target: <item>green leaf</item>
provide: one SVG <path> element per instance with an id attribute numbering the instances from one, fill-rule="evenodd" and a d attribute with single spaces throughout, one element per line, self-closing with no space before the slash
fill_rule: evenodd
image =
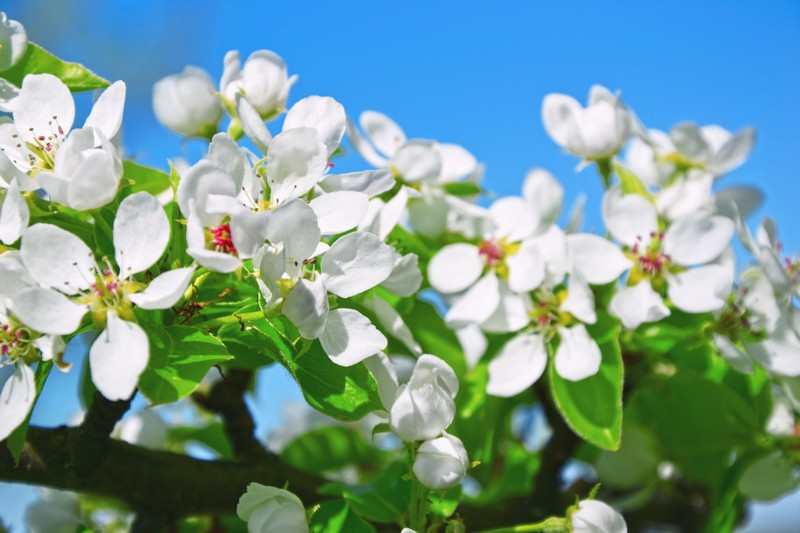
<path id="1" fill-rule="evenodd" d="M 477 183 L 465 181 L 463 182 L 449 182 L 444 184 L 443 187 L 444 191 L 448 194 L 456 196 L 471 196 L 479 194 L 483 191 Z"/>
<path id="2" fill-rule="evenodd" d="M 187 396 L 193 392 L 211 367 L 230 358 L 224 344 L 211 334 L 196 328 L 181 326 L 169 326 L 160 331 L 150 327 L 147 332 L 150 340 L 150 361 L 139 381 L 139 389 L 154 405 L 176 401 Z"/>
<path id="3" fill-rule="evenodd" d="M 623 194 L 637 194 L 652 202 L 655 201 L 645 185 L 637 176 L 622 165 L 617 163 L 614 167 L 620 179 L 620 183 Z"/>
<path id="4" fill-rule="evenodd" d="M 465 499 L 478 505 L 485 506 L 497 504 L 511 497 L 521 495 L 530 494 L 537 473 L 541 463 L 540 455 L 527 451 L 521 442 L 514 440 L 508 440 L 501 453 L 490 464 L 499 466 L 498 472 L 491 472 L 491 477 L 487 481 L 479 494 Z"/>
<path id="5" fill-rule="evenodd" d="M 299 436 L 291 441 L 283 450 L 280 455 L 281 459 L 288 464 L 297 468 L 318 474 L 322 472 L 335 471 L 349 465 L 364 465 L 368 467 L 377 465 L 385 454 L 365 441 L 362 435 L 353 428 L 341 426 L 329 426 L 316 428 Z"/>
<path id="6" fill-rule="evenodd" d="M 413 253 L 417 255 L 419 259 L 420 268 L 423 273 L 425 272 L 425 266 L 433 255 L 435 253 L 417 233 L 409 231 L 397 224 L 392 230 L 385 241 L 392 244 L 401 254 Z"/>
<path id="7" fill-rule="evenodd" d="M 199 427 L 180 426 L 171 428 L 168 437 L 168 441 L 173 444 L 183 447 L 187 442 L 195 442 L 206 446 L 219 454 L 222 459 L 227 460 L 232 459 L 233 455 L 233 449 L 227 434 L 222 423 L 218 421 L 214 421 L 205 426 Z"/>
<path id="8" fill-rule="evenodd" d="M 453 514 L 460 503 L 462 498 L 462 489 L 461 485 L 457 485 L 445 491 L 431 491 L 429 494 L 430 511 L 438 516 L 442 518 L 448 518 Z"/>
<path id="9" fill-rule="evenodd" d="M 373 522 L 384 523 L 397 522 L 407 511 L 410 501 L 413 482 L 407 479 L 402 479 L 407 467 L 401 462 L 391 464 L 379 477 L 369 482 L 352 486 L 337 484 L 329 484 L 320 491 L 325 494 L 344 497 L 352 509 L 361 516 Z"/>
<path id="10" fill-rule="evenodd" d="M 58 77 L 73 92 L 79 92 L 105 88 L 111 85 L 108 81 L 98 76 L 81 64 L 63 61 L 34 43 L 29 42 L 25 53 L 19 61 L 12 67 L 0 73 L 0 77 L 20 87 L 24 77 L 28 74 L 36 74 L 47 73 Z"/>
<path id="11" fill-rule="evenodd" d="M 125 179 L 129 180 L 128 191 L 131 194 L 142 191 L 156 195 L 168 189 L 171 185 L 170 175 L 158 169 L 140 164 L 129 160 L 123 161 L 123 175 Z"/>
<path id="12" fill-rule="evenodd" d="M 574 382 L 566 380 L 557 374 L 553 362 L 549 363 L 549 375 L 551 388 L 555 402 L 567 423 L 579 436 L 601 448 L 609 450 L 619 450 L 621 438 L 622 408 L 623 364 L 617 336 L 619 332 L 619 322 L 606 313 L 598 312 L 598 319 L 596 323 L 587 327 L 588 332 L 598 343 L 602 356 L 601 366 L 598 373 L 581 381 Z"/>
<path id="13" fill-rule="evenodd" d="M 455 333 L 445 323 L 443 318 L 432 304 L 421 300 L 417 300 L 412 310 L 402 318 L 413 333 L 415 339 L 421 347 L 424 353 L 434 354 L 450 365 L 458 376 L 464 376 L 467 371 L 466 361 L 461 346 Z"/>
<path id="14" fill-rule="evenodd" d="M 36 394 L 36 397 L 29 413 L 25 421 L 12 432 L 6 440 L 7 446 L 11 453 L 15 463 L 18 464 L 22 449 L 26 439 L 29 423 L 33 410 L 46 381 L 53 366 L 52 361 L 41 361 L 38 365 L 34 374 Z"/>
<path id="15" fill-rule="evenodd" d="M 648 427 L 653 431 L 660 446 L 670 459 L 686 464 L 701 465 L 714 457 L 721 457 L 724 464 L 728 452 L 736 446 L 751 444 L 760 432 L 758 420 L 753 408 L 736 393 L 725 386 L 688 371 L 679 371 L 673 376 L 654 375 L 644 379 L 631 399 L 627 411 L 642 425 Z"/>
<path id="16" fill-rule="evenodd" d="M 286 319 L 280 317 L 272 320 L 256 321 L 254 325 L 268 336 L 274 347 L 276 356 L 281 364 L 287 368 L 298 384 L 307 402 L 314 408 L 331 417 L 347 421 L 357 420 L 374 411 L 384 409 L 375 380 L 364 364 L 360 363 L 349 367 L 343 367 L 333 363 L 324 351 L 319 341 L 308 341 L 300 338 L 296 328 Z"/>
<path id="17" fill-rule="evenodd" d="M 342 500 L 338 500 L 324 503 L 318 508 L 312 517 L 309 525 L 311 533 L 375 533 L 374 528 L 351 510 L 346 501 Z"/>
<path id="18" fill-rule="evenodd" d="M 239 323 L 222 326 L 217 332 L 217 336 L 225 345 L 229 353 L 233 357 L 226 366 L 250 370 L 254 370 L 275 362 L 274 350 L 276 350 L 270 338 L 257 328 L 248 328 L 243 331 Z"/>

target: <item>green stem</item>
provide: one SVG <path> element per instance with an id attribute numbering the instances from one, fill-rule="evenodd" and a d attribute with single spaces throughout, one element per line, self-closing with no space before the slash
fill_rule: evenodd
<path id="1" fill-rule="evenodd" d="M 501 528 L 480 531 L 476 533 L 532 533 L 536 532 L 545 533 L 569 533 L 569 527 L 565 518 L 559 517 L 550 517 L 538 523 L 513 526 Z"/>
<path id="2" fill-rule="evenodd" d="M 192 326 L 205 329 L 211 329 L 229 324 L 244 322 L 264 318 L 264 313 L 261 311 L 254 311 L 252 312 L 229 315 L 192 324 Z"/>
<path id="3" fill-rule="evenodd" d="M 611 171 L 612 173 L 611 159 L 607 158 L 605 159 L 599 159 L 595 161 L 597 165 L 598 171 L 603 181 L 604 188 L 607 190 L 611 187 Z"/>

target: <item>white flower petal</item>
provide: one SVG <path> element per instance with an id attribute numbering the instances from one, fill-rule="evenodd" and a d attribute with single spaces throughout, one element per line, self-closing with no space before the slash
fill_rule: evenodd
<path id="1" fill-rule="evenodd" d="M 346 131 L 348 138 L 355 149 L 367 162 L 378 168 L 382 168 L 387 167 L 388 163 L 387 159 L 379 154 L 373 147 L 368 140 L 363 137 L 356 126 L 347 118 Z"/>
<path id="2" fill-rule="evenodd" d="M 590 337 L 586 329 L 581 323 L 569 328 L 559 327 L 560 342 L 556 352 L 554 362 L 557 373 L 563 378 L 570 381 L 579 381 L 594 375 L 598 372 L 601 364 L 602 356 L 596 341 Z"/>
<path id="3" fill-rule="evenodd" d="M 203 227 L 215 226 L 222 220 L 223 215 L 219 213 L 210 213 L 206 206 L 207 201 L 210 196 L 215 195 L 234 197 L 238 194 L 234 178 L 216 164 L 206 160 L 202 160 L 193 166 L 182 176 L 177 189 L 177 201 L 183 215 L 188 217 L 190 213 L 190 203 L 194 203 L 194 211 Z"/>
<path id="4" fill-rule="evenodd" d="M 501 281 L 498 286 L 499 292 L 499 301 L 491 315 L 480 325 L 484 331 L 495 333 L 510 332 L 519 330 L 525 327 L 530 321 L 530 315 L 529 313 L 532 308 L 530 297 L 526 294 L 517 294 L 510 289 L 507 283 Z"/>
<path id="5" fill-rule="evenodd" d="M 65 230 L 49 224 L 35 224 L 28 229 L 22 239 L 20 251 L 23 262 L 31 276 L 38 282 L 46 286 L 54 288 L 66 294 L 75 294 L 76 292 L 88 290 L 94 281 L 95 272 L 94 257 L 89 248 L 77 237 Z"/>
<path id="6" fill-rule="evenodd" d="M 471 323 L 480 324 L 488 320 L 497 309 L 500 302 L 500 291 L 498 279 L 492 272 L 484 276 L 451 306 L 444 318 L 451 327 L 461 327 Z"/>
<path id="7" fill-rule="evenodd" d="M 380 285 L 390 292 L 398 296 L 409 297 L 416 293 L 419 289 L 422 283 L 422 274 L 418 265 L 418 256 L 412 253 L 404 255 L 393 252 L 393 258 L 394 262 L 392 272 Z"/>
<path id="8" fill-rule="evenodd" d="M 439 180 L 442 182 L 450 182 L 459 180 L 475 172 L 477 165 L 477 160 L 471 153 L 464 148 L 458 145 L 445 143 L 437 143 L 434 147 L 439 154 L 441 165 Z"/>
<path id="9" fill-rule="evenodd" d="M 322 267 L 322 274 L 327 290 L 341 297 L 346 298 L 353 296 L 375 286 L 383 281 L 391 274 L 393 267 L 392 249 L 371 233 L 363 232 L 355 232 L 346 235 L 337 240 L 324 255 Z"/>
<path id="10" fill-rule="evenodd" d="M 138 192 L 127 197 L 121 202 L 114 221 L 113 237 L 115 249 L 115 257 L 120 270 L 120 278 L 127 278 L 152 266 L 162 255 L 169 241 L 170 235 L 170 228 L 168 219 L 160 203 L 150 194 L 146 192 Z"/>
<path id="11" fill-rule="evenodd" d="M 428 276 L 431 286 L 438 291 L 445 294 L 457 293 L 467 289 L 477 281 L 484 269 L 485 263 L 480 254 L 479 248 L 473 245 L 464 243 L 458 243 L 445 246 L 432 258 L 428 266 Z"/>
<path id="12" fill-rule="evenodd" d="M 347 367 L 356 364 L 386 348 L 387 341 L 383 334 L 364 316 L 356 310 L 342 308 L 333 310 L 328 313 L 324 331 L 319 338 L 323 348 L 333 362 L 341 366 Z"/>
<path id="13" fill-rule="evenodd" d="M 670 256 L 672 261 L 683 266 L 708 263 L 721 255 L 731 242 L 735 229 L 735 224 L 731 219 L 721 216 L 712 216 L 706 213 L 698 212 L 680 219 L 672 224 L 668 229 L 664 238 L 663 251 Z"/>
<path id="14" fill-rule="evenodd" d="M 36 398 L 36 391 L 34 373 L 32 369 L 22 362 L 15 364 L 15 370 L 5 383 L 0 394 L 0 441 L 4 441 L 16 428 L 24 422 L 32 408 Z"/>
<path id="15" fill-rule="evenodd" d="M 326 287 L 318 276 L 314 281 L 300 279 L 285 298 L 282 310 L 283 314 L 298 328 L 301 336 L 307 339 L 316 339 L 322 334 L 325 328 L 325 323 L 329 310 Z"/>
<path id="16" fill-rule="evenodd" d="M 412 333 L 398 312 L 387 302 L 376 294 L 372 297 L 364 301 L 364 305 L 373 312 L 384 330 L 400 341 L 414 354 L 421 354 L 421 348 L 414 338 Z"/>
<path id="17" fill-rule="evenodd" d="M 490 208 L 491 219 L 495 226 L 495 236 L 505 238 L 510 242 L 518 242 L 534 235 L 538 228 L 539 222 L 538 217 L 531 204 L 521 197 L 512 196 L 499 199 L 494 202 Z"/>
<path id="18" fill-rule="evenodd" d="M 327 154 L 329 158 L 339 145 L 345 132 L 346 118 L 343 106 L 332 97 L 309 96 L 294 104 L 285 117 L 283 127 L 283 131 L 293 128 L 306 127 L 317 129 L 319 138 L 327 148 Z"/>
<path id="19" fill-rule="evenodd" d="M 723 358 L 737 371 L 748 375 L 752 375 L 754 371 L 754 363 L 751 357 L 728 338 L 715 333 L 713 335 L 713 341 Z"/>
<path id="20" fill-rule="evenodd" d="M 69 182 L 67 188 L 67 205 L 77 210 L 85 210 L 96 209 L 105 205 L 112 201 L 118 191 L 121 174 L 116 171 L 117 156 L 101 149 L 95 149 L 82 156 L 82 161 L 71 176 L 68 176 Z M 50 192 L 45 182 L 40 182 L 45 190 Z"/>
<path id="21" fill-rule="evenodd" d="M 538 222 L 537 234 L 556 222 L 563 203 L 564 191 L 560 183 L 546 170 L 539 168 L 534 168 L 527 173 L 522 189 L 524 198 L 532 207 Z"/>
<path id="22" fill-rule="evenodd" d="M 242 187 L 245 175 L 249 168 L 246 154 L 230 136 L 226 133 L 217 133 L 213 137 L 209 146 L 208 153 L 206 159 L 210 161 L 226 172 L 234 180 L 234 190 L 238 192 Z"/>
<path id="23" fill-rule="evenodd" d="M 461 440 L 445 432 L 441 437 L 425 441 L 419 448 L 412 468 L 416 477 L 422 485 L 433 490 L 444 490 L 457 485 L 466 474 L 469 463 L 468 456 Z"/>
<path id="24" fill-rule="evenodd" d="M 120 319 L 114 312 L 108 312 L 106 328 L 93 343 L 90 349 L 89 356 L 92 380 L 100 393 L 110 401 L 129 399 L 135 390 L 139 377 L 147 366 L 149 359 L 149 348 L 148 337 L 142 328 L 137 324 Z"/>
<path id="25" fill-rule="evenodd" d="M 267 154 L 272 137 L 259 113 L 246 97 L 240 93 L 235 94 L 235 109 L 244 133 L 263 154 Z"/>
<path id="26" fill-rule="evenodd" d="M 504 397 L 511 397 L 527 389 L 538 380 L 546 367 L 548 357 L 543 338 L 539 335 L 527 333 L 523 333 L 516 336 L 504 345 L 500 352 L 488 365 L 488 372 L 489 376 L 486 391 L 489 395 Z"/>
<path id="27" fill-rule="evenodd" d="M 87 310 L 86 306 L 72 303 L 66 296 L 52 289 L 32 287 L 19 292 L 12 301 L 11 310 L 21 321 L 31 328 L 44 334 L 63 335 L 70 334 L 77 330 L 82 318 Z"/>
<path id="28" fill-rule="evenodd" d="M 400 148 L 406 141 L 405 135 L 401 128 L 392 120 L 387 116 L 381 113 L 373 111 L 365 111 L 360 116 L 360 124 L 375 147 L 388 157 L 393 157 Z"/>
<path id="29" fill-rule="evenodd" d="M 664 304 L 660 296 L 652 289 L 649 280 L 644 280 L 632 287 L 625 287 L 619 290 L 613 297 L 608 308 L 610 313 L 620 319 L 625 327 L 633 330 L 643 323 L 656 322 L 669 315 L 670 311 Z"/>
<path id="30" fill-rule="evenodd" d="M 24 199 L 19 190 L 19 185 L 16 179 L 12 179 L 11 183 L 6 192 L 6 196 L 0 209 L 0 241 L 8 245 L 10 245 L 17 241 L 27 227 L 29 222 L 29 210 L 27 204 Z"/>
<path id="31" fill-rule="evenodd" d="M 543 99 L 542 110 L 542 117 L 545 129 L 550 137 L 559 145 L 566 147 L 576 130 L 575 115 L 581 111 L 582 107 L 574 98 L 561 94 L 549 94 Z"/>
<path id="32" fill-rule="evenodd" d="M 690 313 L 700 313 L 719 310 L 723 307 L 733 287 L 733 280 L 728 269 L 718 265 L 709 265 L 692 269 L 668 277 L 668 297 L 677 308 Z"/>
<path id="33" fill-rule="evenodd" d="M 642 246 L 646 246 L 651 237 L 651 233 L 658 231 L 658 219 L 656 210 L 650 202 L 641 196 L 636 194 L 623 195 L 621 189 L 615 186 L 605 193 L 603 204 L 603 218 L 607 227 L 616 240 L 628 246 L 632 246 L 638 243 Z"/>
<path id="34" fill-rule="evenodd" d="M 574 234 L 566 236 L 569 260 L 571 270 L 580 273 L 589 284 L 598 285 L 608 283 L 619 278 L 621 274 L 631 266 L 631 261 L 627 259 L 620 249 L 612 243 L 598 236 L 590 234 Z"/>
<path id="35" fill-rule="evenodd" d="M 608 505 L 600 501 L 594 500 L 584 500 L 579 503 L 577 511 L 572 514 L 570 531 L 573 533 L 627 533 L 627 526 L 623 517 Z"/>
<path id="36" fill-rule="evenodd" d="M 317 217 L 313 209 L 303 200 L 292 199 L 271 212 L 267 227 L 267 238 L 275 245 L 282 243 L 287 257 L 293 259 L 302 260 L 310 258 L 319 245 L 321 234 L 317 221 Z"/>
<path id="37" fill-rule="evenodd" d="M 84 124 L 84 128 L 94 128 L 98 130 L 108 139 L 112 139 L 118 132 L 122 123 L 123 114 L 126 95 L 126 84 L 122 81 L 116 81 L 107 88 L 102 93 L 94 104 L 92 109 Z M 95 143 L 100 144 L 100 139 L 98 138 Z"/>
<path id="38" fill-rule="evenodd" d="M 50 74 L 28 74 L 23 80 L 20 93 L 15 102 L 13 115 L 15 124 L 22 140 L 33 142 L 37 136 L 48 136 L 60 126 L 65 133 L 72 129 L 75 113 L 75 106 L 71 92 L 61 80 Z"/>
<path id="39" fill-rule="evenodd" d="M 734 135 L 725 142 L 716 152 L 711 159 L 708 166 L 713 173 L 718 176 L 726 173 L 740 166 L 748 157 L 755 143 L 756 137 L 756 132 L 754 128 L 745 128 Z"/>
<path id="40" fill-rule="evenodd" d="M 545 258 L 540 249 L 539 245 L 535 241 L 527 240 L 520 244 L 518 252 L 508 256 L 505 260 L 508 270 L 508 284 L 513 291 L 522 293 L 531 291 L 536 288 L 544 281 L 546 270 Z"/>
<path id="41" fill-rule="evenodd" d="M 313 199 L 309 204 L 316 214 L 320 230 L 323 235 L 335 235 L 349 230 L 359 225 L 366 214 L 369 201 L 367 194 L 351 191 L 336 191 L 319 196 Z"/>
<path id="42" fill-rule="evenodd" d="M 587 324 L 594 324 L 596 320 L 595 302 L 594 295 L 586 281 L 579 273 L 573 273 L 570 277 L 566 299 L 560 304 L 560 309 L 573 315 L 574 317 Z"/>
<path id="43" fill-rule="evenodd" d="M 317 136 L 316 130 L 311 128 L 295 128 L 283 132 L 275 137 L 269 145 L 269 160 L 267 166 L 267 177 L 271 190 L 271 202 L 276 205 L 289 199 L 302 196 L 309 192 L 323 177 L 327 162 L 327 148 Z"/>
<path id="44" fill-rule="evenodd" d="M 368 195 L 370 198 L 389 191 L 394 187 L 396 180 L 389 169 L 374 170 L 357 172 L 342 174 L 334 174 L 328 175 L 318 184 L 325 192 L 331 192 L 343 190 L 361 192 Z"/>
<path id="45" fill-rule="evenodd" d="M 434 180 L 439 176 L 441 169 L 441 160 L 438 152 L 435 148 L 433 144 L 423 141 L 410 141 L 403 145 L 398 151 L 392 161 L 392 168 L 402 179 L 412 182 L 416 182 Z"/>
<path id="46" fill-rule="evenodd" d="M 186 290 L 196 267 L 187 267 L 172 270 L 162 273 L 150 282 L 146 288 L 141 292 L 129 295 L 129 300 L 141 308 L 150 310 L 155 309 L 166 309 L 171 307 L 179 300 Z"/>

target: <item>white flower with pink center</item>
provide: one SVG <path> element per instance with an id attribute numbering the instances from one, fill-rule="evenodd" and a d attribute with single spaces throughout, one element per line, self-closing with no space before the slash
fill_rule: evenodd
<path id="1" fill-rule="evenodd" d="M 622 320 L 626 328 L 634 329 L 642 323 L 659 321 L 670 313 L 660 293 L 665 293 L 674 307 L 690 313 L 716 311 L 722 308 L 731 291 L 733 280 L 733 270 L 725 255 L 734 232 L 734 223 L 728 218 L 698 211 L 673 220 L 664 231 L 655 206 L 642 196 L 633 194 L 623 195 L 618 187 L 614 187 L 606 193 L 603 206 L 603 216 L 609 232 L 623 247 L 632 264 L 626 286 L 616 293 L 609 306 L 609 311 Z M 584 257 L 585 251 L 579 242 L 570 240 L 570 257 L 576 257 L 582 271 L 586 273 L 592 269 L 591 260 Z"/>
<path id="2" fill-rule="evenodd" d="M 555 291 L 548 288 L 536 289 L 528 305 L 528 325 L 506 344 L 488 365 L 489 379 L 486 392 L 491 395 L 505 397 L 513 396 L 527 389 L 541 377 L 548 363 L 549 346 L 558 339 L 558 344 L 553 361 L 557 373 L 566 380 L 579 381 L 598 373 L 602 356 L 596 341 L 588 334 L 585 325 L 596 323 L 594 296 L 586 281 L 578 274 L 572 274 L 567 288 Z"/>
<path id="3" fill-rule="evenodd" d="M 93 320 L 102 331 L 90 348 L 89 357 L 93 381 L 99 391 L 111 401 L 129 398 L 149 360 L 149 347 L 147 335 L 135 321 L 133 305 L 149 310 L 169 308 L 179 300 L 190 282 L 195 267 L 180 268 L 162 273 L 146 284 L 135 280 L 133 276 L 150 268 L 162 255 L 168 243 L 170 231 L 167 216 L 157 200 L 150 193 L 138 192 L 125 198 L 118 207 L 113 230 L 116 270 L 108 259 L 98 263 L 90 249 L 74 235 L 56 226 L 40 223 L 30 227 L 22 238 L 20 255 L 27 272 L 40 286 L 24 289 L 15 295 L 10 309 L 21 322 L 42 333 L 57 335 L 70 334 L 76 330 L 86 312 L 91 312 Z"/>
<path id="4" fill-rule="evenodd" d="M 561 186 L 546 171 L 537 170 L 530 172 L 523 189 L 524 196 L 503 198 L 494 202 L 489 211 L 493 228 L 477 244 L 459 243 L 445 246 L 431 260 L 428 267 L 429 280 L 433 288 L 453 300 L 445 318 L 451 326 L 461 327 L 471 324 L 478 324 L 487 331 L 516 331 L 528 323 L 524 294 L 545 283 L 556 284 L 563 280 L 566 264 L 566 247 L 563 233 L 553 223 L 558 214 L 563 196 Z"/>

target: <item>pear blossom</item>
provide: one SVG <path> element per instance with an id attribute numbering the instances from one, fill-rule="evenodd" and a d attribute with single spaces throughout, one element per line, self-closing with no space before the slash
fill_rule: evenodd
<path id="1" fill-rule="evenodd" d="M 14 20 L 9 20 L 4 12 L 0 12 L 0 71 L 6 70 L 18 62 L 26 52 L 28 42 L 26 32 L 22 24 Z"/>
<path id="2" fill-rule="evenodd" d="M 133 306 L 149 309 L 166 309 L 175 304 L 183 294 L 191 279 L 195 267 L 180 268 L 162 273 L 146 284 L 134 280 L 133 276 L 150 268 L 161 256 L 169 240 L 169 223 L 163 209 L 153 196 L 145 192 L 139 192 L 125 198 L 120 204 L 114 223 L 113 237 L 117 272 L 108 264 L 99 266 L 88 247 L 74 235 L 56 226 L 40 223 L 30 227 L 23 237 L 20 252 L 22 261 L 31 277 L 42 286 L 21 291 L 14 300 L 11 310 L 23 323 L 43 333 L 54 334 L 69 334 L 76 330 L 86 312 L 91 311 L 93 318 L 103 330 L 90 348 L 89 358 L 93 381 L 101 393 L 110 400 L 126 399 L 132 394 L 149 358 L 149 346 L 146 332 L 134 321 Z"/>
<path id="3" fill-rule="evenodd" d="M 621 319 L 626 328 L 634 329 L 643 322 L 657 321 L 670 314 L 657 291 L 665 289 L 672 303 L 679 309 L 692 313 L 714 311 L 722 308 L 732 288 L 733 276 L 731 265 L 710 263 L 723 257 L 730 243 L 734 230 L 734 223 L 728 218 L 701 211 L 692 212 L 675 220 L 663 232 L 659 226 L 659 212 L 646 198 L 635 194 L 623 195 L 618 187 L 613 187 L 604 195 L 603 216 L 610 233 L 625 247 L 626 253 L 634 263 L 628 278 L 627 286 L 616 293 L 609 306 L 609 311 Z M 572 252 L 581 255 L 581 251 L 575 248 Z"/>
<path id="4" fill-rule="evenodd" d="M 573 511 L 569 517 L 570 523 L 570 531 L 574 533 L 627 533 L 627 526 L 622 515 L 617 512 L 607 504 L 597 500 L 583 500 L 578 503 L 577 508 Z"/>
<path id="5" fill-rule="evenodd" d="M 270 243 L 260 251 L 259 274 L 262 290 L 269 306 L 278 308 L 299 330 L 301 336 L 307 339 L 320 339 L 323 349 L 335 363 L 344 366 L 351 366 L 386 348 L 387 340 L 364 315 L 354 309 L 344 308 L 331 309 L 328 299 L 329 292 L 341 298 L 349 298 L 370 289 L 385 280 L 392 271 L 393 261 L 391 249 L 374 235 L 364 232 L 352 232 L 338 239 L 328 249 L 319 242 L 320 235 L 313 212 L 305 203 L 295 200 L 275 212 L 268 235 Z M 297 224 L 304 218 L 307 222 L 305 226 Z"/>
<path id="6" fill-rule="evenodd" d="M 622 103 L 621 99 L 602 86 L 594 85 L 591 89 L 587 106 L 583 107 L 572 97 L 562 94 L 550 94 L 545 97 L 542 106 L 542 115 L 545 128 L 552 139 L 569 152 L 589 160 L 605 159 L 611 157 L 622 147 L 636 127 L 636 119 L 630 110 Z"/>
<path id="7" fill-rule="evenodd" d="M 249 533 L 308 533 L 309 529 L 305 509 L 300 499 L 294 494 L 285 490 L 256 483 L 250 483 L 245 493 L 240 497 L 237 507 L 237 515 L 241 520 L 246 521 Z"/>
<path id="8" fill-rule="evenodd" d="M 168 76 L 155 83 L 153 87 L 153 110 L 159 122 L 171 130 L 188 137 L 204 137 L 209 138 L 215 134 L 224 110 L 222 103 L 216 93 L 216 89 L 209 75 L 204 70 L 187 65 L 181 73 Z"/>
<path id="9" fill-rule="evenodd" d="M 82 516 L 80 502 L 77 494 L 69 492 L 45 488 L 40 491 L 40 498 L 28 506 L 25 512 L 25 518 L 27 529 L 30 533 L 67 533 L 74 532 L 80 526 L 84 525 L 84 520 Z"/>
<path id="10" fill-rule="evenodd" d="M 546 171 L 534 170 L 527 177 L 523 191 L 524 196 L 503 198 L 495 201 L 489 210 L 492 227 L 479 244 L 460 243 L 444 246 L 431 260 L 428 266 L 428 277 L 433 288 L 445 295 L 455 295 L 454 300 L 445 318 L 452 326 L 463 326 L 469 323 L 481 324 L 485 329 L 492 331 L 515 331 L 528 323 L 524 294 L 560 275 L 556 283 L 563 277 L 566 250 L 564 236 L 553 224 L 559 210 L 563 195 L 560 185 Z"/>
<path id="11" fill-rule="evenodd" d="M 61 80 L 50 74 L 30 74 L 24 78 L 22 86 L 13 108 L 13 122 L 0 123 L 0 170 L 6 182 L 15 177 L 23 191 L 43 187 L 53 200 L 79 210 L 93 209 L 106 204 L 116 195 L 122 173 L 122 166 L 119 156 L 110 140 L 118 133 L 121 124 L 126 88 L 122 81 L 115 82 L 101 94 L 87 118 L 83 128 L 70 132 L 74 120 L 75 106 L 71 93 Z"/>
<path id="12" fill-rule="evenodd" d="M 10 245 L 16 242 L 21 236 L 28 225 L 30 217 L 30 212 L 28 206 L 19 189 L 18 181 L 15 177 L 6 191 L 6 195 L 0 208 L 0 240 L 5 244 Z"/>
<path id="13" fill-rule="evenodd" d="M 263 120 L 274 118 L 283 111 L 291 86 L 298 80 L 296 75 L 288 77 L 287 68 L 281 57 L 271 51 L 265 50 L 259 50 L 251 54 L 242 66 L 239 51 L 229 51 L 224 58 L 224 68 L 220 84 L 220 92 L 228 101 L 233 102 L 237 94 L 244 94 Z"/>
<path id="14" fill-rule="evenodd" d="M 389 116 L 373 111 L 366 111 L 360 115 L 360 125 L 367 136 L 363 136 L 353 123 L 348 122 L 347 134 L 355 149 L 370 163 L 376 167 L 390 169 L 393 176 L 406 188 L 412 189 L 415 193 L 396 197 L 384 207 L 380 201 L 375 201 L 370 219 L 374 220 L 383 209 L 390 209 L 393 214 L 383 217 L 382 225 L 387 233 L 399 220 L 399 215 L 407 204 L 411 225 L 416 231 L 425 236 L 434 237 L 441 235 L 446 228 L 452 212 L 472 212 L 471 204 L 446 191 L 449 185 L 468 182 L 477 183 L 482 175 L 482 169 L 474 156 L 461 146 L 418 139 L 408 139 L 402 129 Z"/>
<path id="15" fill-rule="evenodd" d="M 424 354 L 418 358 L 411 377 L 407 384 L 401 385 L 397 390 L 396 397 L 390 408 L 389 424 L 393 432 L 404 441 L 410 442 L 437 438 L 451 424 L 455 416 L 455 405 L 454 400 L 459 388 L 458 379 L 450 366 L 436 356 Z"/>
<path id="16" fill-rule="evenodd" d="M 554 359 L 555 370 L 561 377 L 570 381 L 580 381 L 598 373 L 601 363 L 602 355 L 598 344 L 589 334 L 584 325 L 596 323 L 594 296 L 585 280 L 577 273 L 570 275 L 567 290 L 557 292 L 546 287 L 535 290 L 528 311 L 529 326 L 504 344 L 497 356 L 488 365 L 489 379 L 486 390 L 489 395 L 505 397 L 513 396 L 532 386 L 544 372 L 548 361 L 548 346 L 556 336 L 559 340 Z"/>
<path id="17" fill-rule="evenodd" d="M 459 483 L 466 473 L 469 463 L 468 456 L 461 440 L 450 434 L 444 433 L 439 437 L 423 442 L 418 449 L 412 468 L 416 477 L 422 485 L 433 490 L 442 490 L 447 489 Z"/>

